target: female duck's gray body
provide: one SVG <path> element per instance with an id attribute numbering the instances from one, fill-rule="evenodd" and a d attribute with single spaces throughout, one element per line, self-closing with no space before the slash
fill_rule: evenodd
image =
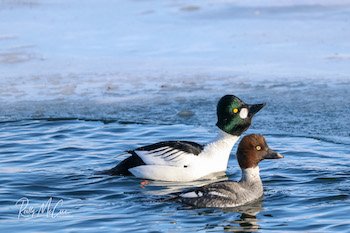
<path id="1" fill-rule="evenodd" d="M 111 169 L 104 172 L 104 174 L 117 175 L 133 175 L 140 178 L 156 180 L 171 181 L 180 181 L 180 182 L 196 180 L 207 176 L 211 174 L 226 171 L 229 158 L 232 148 L 242 133 L 248 129 L 251 123 L 253 117 L 265 104 L 258 104 L 248 105 L 234 95 L 226 95 L 219 100 L 217 107 L 217 114 L 218 120 L 216 124 L 220 130 L 216 139 L 205 145 L 201 145 L 194 142 L 184 141 L 166 141 L 138 148 L 127 152 L 130 156 Z"/>
<path id="2" fill-rule="evenodd" d="M 254 134 L 252 134 L 244 137 L 240 143 L 237 152 L 237 159 L 242 170 L 242 177 L 239 182 L 225 181 L 213 183 L 205 186 L 192 189 L 178 195 L 175 199 L 182 203 L 200 208 L 205 207 L 217 207 L 222 208 L 235 207 L 250 203 L 262 197 L 263 193 L 263 186 L 260 177 L 258 163 L 264 159 L 276 159 L 283 158 L 282 154 L 277 153 L 270 149 L 269 149 L 263 136 Z"/>

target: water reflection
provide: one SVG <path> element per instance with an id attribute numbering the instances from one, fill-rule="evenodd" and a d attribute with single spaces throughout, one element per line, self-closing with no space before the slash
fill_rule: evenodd
<path id="1" fill-rule="evenodd" d="M 219 172 L 203 178 L 204 179 L 188 182 L 174 182 L 160 181 L 156 181 L 150 180 L 145 186 L 142 179 L 133 178 L 139 181 L 140 187 L 145 190 L 143 192 L 148 194 L 149 195 L 159 196 L 163 195 L 167 195 L 175 193 L 181 192 L 186 189 L 190 188 L 203 186 L 211 183 L 216 182 L 228 180 L 228 177 L 225 172 Z"/>
<path id="2" fill-rule="evenodd" d="M 256 232 L 260 229 L 259 220 L 256 216 L 261 211 L 262 207 L 262 198 L 253 203 L 243 206 L 235 208 L 226 209 L 225 212 L 236 212 L 240 213 L 240 215 L 238 219 L 231 221 L 223 227 L 224 232 L 225 231 L 232 232 Z"/>
<path id="3" fill-rule="evenodd" d="M 257 216 L 247 215 L 243 213 L 240 218 L 240 219 L 233 221 L 232 224 L 229 224 L 223 227 L 224 231 L 229 232 L 257 232 L 260 228 L 260 227 L 257 222 L 259 222 L 258 221 L 256 217 Z"/>
<path id="4" fill-rule="evenodd" d="M 243 206 L 232 208 L 217 209 L 213 208 L 197 209 L 197 214 L 201 216 L 208 216 L 208 220 L 211 215 L 217 215 L 218 209 L 225 216 L 232 214 L 234 215 L 234 220 L 224 220 L 223 222 L 219 222 L 215 224 L 211 223 L 206 224 L 203 230 L 216 230 L 228 232 L 258 232 L 261 228 L 259 224 L 259 220 L 256 216 L 262 211 L 262 198 L 253 203 Z M 193 207 L 181 207 L 184 209 L 196 209 Z"/>

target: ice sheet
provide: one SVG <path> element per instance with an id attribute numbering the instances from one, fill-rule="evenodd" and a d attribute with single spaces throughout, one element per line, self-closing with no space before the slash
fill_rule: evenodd
<path id="1" fill-rule="evenodd" d="M 254 97 L 260 87 L 267 88 L 277 85 L 284 85 L 287 91 L 292 92 L 300 86 L 311 85 L 348 84 L 350 69 L 350 1 L 263 1 L 170 1 L 95 1 L 89 0 L 83 1 L 1 0 L 0 5 L 0 119 L 21 119 L 47 117 L 74 117 L 79 116 L 87 118 L 111 117 L 112 105 L 140 106 L 141 101 L 152 112 L 152 104 L 174 104 L 173 108 L 187 102 L 182 112 L 193 108 L 190 103 L 197 99 L 207 99 L 213 104 L 224 93 L 240 94 L 247 98 Z"/>

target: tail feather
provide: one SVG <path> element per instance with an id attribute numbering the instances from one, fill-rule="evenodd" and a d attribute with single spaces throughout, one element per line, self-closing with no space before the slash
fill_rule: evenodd
<path id="1" fill-rule="evenodd" d="M 132 175 L 130 171 L 128 170 L 131 168 L 143 165 L 145 165 L 145 163 L 143 161 L 135 152 L 132 151 L 128 152 L 132 155 L 122 161 L 114 167 L 108 170 L 98 172 L 97 174 L 104 175 L 117 175 L 128 176 Z"/>

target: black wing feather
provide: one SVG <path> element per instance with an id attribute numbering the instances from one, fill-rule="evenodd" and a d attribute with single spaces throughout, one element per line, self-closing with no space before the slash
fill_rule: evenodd
<path id="1" fill-rule="evenodd" d="M 156 150 L 163 147 L 171 147 L 171 148 L 186 152 L 186 153 L 190 153 L 195 155 L 199 155 L 202 151 L 204 147 L 201 145 L 197 143 L 188 141 L 163 141 L 165 142 L 161 142 L 153 144 L 138 148 L 135 150 L 142 151 L 149 151 Z"/>

